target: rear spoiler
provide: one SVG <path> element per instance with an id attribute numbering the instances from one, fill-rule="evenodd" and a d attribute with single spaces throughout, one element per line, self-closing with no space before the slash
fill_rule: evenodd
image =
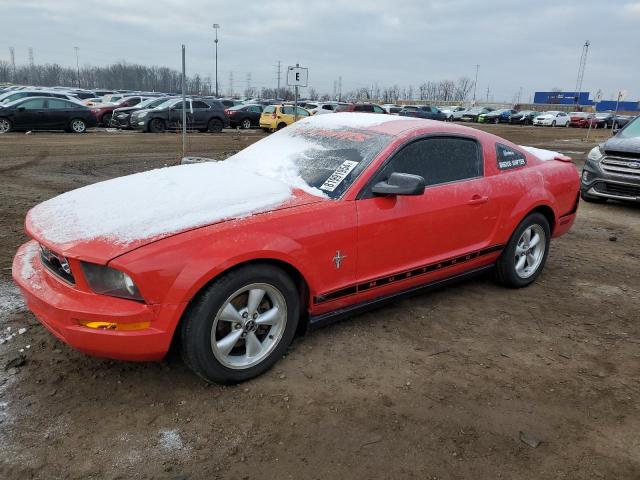
<path id="1" fill-rule="evenodd" d="M 563 154 L 559 154 L 554 157 L 554 160 L 556 160 L 564 162 L 572 162 L 572 158 Z"/>

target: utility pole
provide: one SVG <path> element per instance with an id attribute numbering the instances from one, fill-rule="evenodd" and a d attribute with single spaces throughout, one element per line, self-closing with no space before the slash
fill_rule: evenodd
<path id="1" fill-rule="evenodd" d="M 12 71 L 12 80 L 15 84 L 16 76 L 15 55 L 15 50 L 13 46 L 9 47 L 10 55 L 10 60 Z"/>
<path id="2" fill-rule="evenodd" d="M 591 43 L 587 40 L 583 46 L 579 66 L 575 89 L 574 96 L 575 105 L 578 106 L 579 102 L 579 98 L 580 92 L 582 88 L 583 79 L 586 66 L 588 51 L 590 44 Z"/>
<path id="3" fill-rule="evenodd" d="M 230 72 L 229 75 L 229 97 L 232 98 L 233 96 L 233 72 Z"/>
<path id="4" fill-rule="evenodd" d="M 341 101 L 342 87 L 342 78 L 340 75 L 338 78 L 338 101 Z"/>
<path id="5" fill-rule="evenodd" d="M 337 100 L 337 80 L 334 80 L 333 83 L 333 94 L 332 98 L 333 100 Z"/>
<path id="6" fill-rule="evenodd" d="M 477 64 L 475 65 L 476 69 L 474 84 L 473 102 L 475 105 L 476 99 L 476 92 L 477 82 L 479 67 L 481 65 Z"/>
<path id="7" fill-rule="evenodd" d="M 29 47 L 28 51 L 29 57 L 29 81 L 31 84 L 35 83 L 34 80 L 34 55 L 33 48 Z"/>
<path id="8" fill-rule="evenodd" d="M 215 32 L 215 41 L 214 39 L 215 47 L 215 93 L 217 99 L 219 97 L 218 76 L 218 29 L 220 28 L 220 24 L 214 23 L 213 28 Z"/>
<path id="9" fill-rule="evenodd" d="M 249 71 L 246 76 L 246 87 L 245 96 L 252 96 L 251 87 L 251 74 Z"/>
<path id="10" fill-rule="evenodd" d="M 489 98 L 490 88 L 488 84 L 486 94 L 486 101 L 487 103 L 489 102 Z"/>
<path id="11" fill-rule="evenodd" d="M 79 89 L 80 87 L 80 79 L 79 60 L 79 48 L 80 47 L 76 46 L 74 48 L 76 56 L 77 68 L 77 85 Z"/>

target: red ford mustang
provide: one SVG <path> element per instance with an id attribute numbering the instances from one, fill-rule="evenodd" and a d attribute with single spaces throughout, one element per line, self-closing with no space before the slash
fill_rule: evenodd
<path id="1" fill-rule="evenodd" d="M 551 238 L 566 233 L 575 220 L 580 186 L 576 169 L 566 156 L 552 155 L 546 160 L 504 139 L 474 129 L 435 121 L 371 114 L 336 114 L 307 118 L 251 146 L 225 161 L 170 167 L 102 182 L 63 194 L 34 207 L 26 218 L 26 231 L 33 239 L 18 250 L 12 271 L 30 309 L 57 338 L 88 354 L 126 360 L 157 360 L 165 355 L 174 337 L 179 340 L 185 362 L 206 381 L 239 382 L 263 373 L 282 356 L 297 331 L 351 314 L 393 298 L 494 268 L 497 280 L 508 287 L 525 287 L 536 279 L 546 263 Z"/>

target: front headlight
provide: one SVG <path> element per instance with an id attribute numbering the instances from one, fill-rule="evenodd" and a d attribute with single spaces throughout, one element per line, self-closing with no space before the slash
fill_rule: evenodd
<path id="1" fill-rule="evenodd" d="M 141 112 L 136 115 L 138 119 L 139 118 L 143 118 L 148 115 L 149 112 Z"/>
<path id="2" fill-rule="evenodd" d="M 129 275 L 113 268 L 86 262 L 81 262 L 84 276 L 89 286 L 95 293 L 135 300 L 140 301 L 144 301 L 138 289 Z"/>
<path id="3" fill-rule="evenodd" d="M 589 152 L 587 158 L 592 161 L 597 162 L 603 157 L 603 154 L 600 148 L 600 146 L 596 146 Z"/>

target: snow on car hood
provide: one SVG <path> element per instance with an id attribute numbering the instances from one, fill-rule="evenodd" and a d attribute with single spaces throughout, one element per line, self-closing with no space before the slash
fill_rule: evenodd
<path id="1" fill-rule="evenodd" d="M 292 197 L 292 185 L 277 179 L 268 178 L 229 162 L 184 165 L 153 170 L 100 182 L 65 193 L 36 206 L 28 213 L 27 224 L 30 233 L 40 240 L 63 249 L 79 242 L 94 240 L 101 240 L 109 243 L 125 245 L 141 239 L 150 239 L 214 223 L 227 219 L 238 218 L 277 207 Z"/>

